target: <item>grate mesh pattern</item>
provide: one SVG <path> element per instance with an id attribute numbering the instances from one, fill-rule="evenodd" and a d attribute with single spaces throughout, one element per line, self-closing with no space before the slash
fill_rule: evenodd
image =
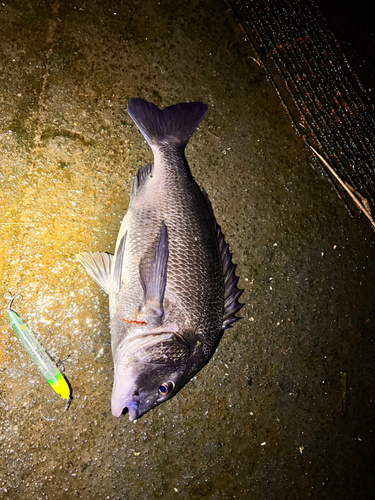
<path id="1" fill-rule="evenodd" d="M 320 152 L 343 183 L 347 183 L 368 200 L 371 207 L 375 207 L 375 129 L 374 110 L 368 95 L 343 53 L 337 41 L 315 3 L 311 0 L 227 0 L 239 24 L 250 41 L 257 56 L 259 64 L 265 68 L 296 127 L 308 144 Z M 346 192 L 329 171 L 324 169 L 324 173 L 329 176 L 348 207 L 353 207 Z"/>

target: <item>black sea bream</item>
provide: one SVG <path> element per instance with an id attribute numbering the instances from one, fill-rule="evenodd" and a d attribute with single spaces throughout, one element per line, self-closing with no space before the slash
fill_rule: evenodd
<path id="1" fill-rule="evenodd" d="M 242 292 L 237 287 L 238 280 L 228 247 L 215 220 L 209 198 L 194 181 L 184 154 L 186 144 L 207 111 L 207 105 L 198 102 L 177 104 L 160 110 L 153 104 L 140 99 L 130 99 L 128 105 L 129 114 L 151 147 L 155 163 L 146 165 L 137 172 L 132 185 L 129 207 L 122 222 L 113 256 L 102 252 L 77 254 L 89 274 L 109 296 L 110 323 L 114 364 L 114 381 L 111 406 L 113 415 L 117 417 L 127 408 L 131 422 L 177 393 L 185 383 L 205 365 L 214 352 L 224 329 L 236 320 L 235 314 L 241 307 L 237 299 Z"/>

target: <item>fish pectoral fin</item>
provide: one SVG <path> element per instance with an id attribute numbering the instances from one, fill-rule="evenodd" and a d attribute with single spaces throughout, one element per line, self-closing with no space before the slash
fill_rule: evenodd
<path id="1" fill-rule="evenodd" d="M 100 252 L 91 253 L 87 252 L 76 254 L 77 260 L 84 266 L 87 272 L 94 281 L 108 294 L 109 292 L 111 276 L 111 269 L 113 257 L 112 255 L 107 253 Z"/>
<path id="2" fill-rule="evenodd" d="M 153 163 L 149 163 L 139 169 L 134 177 L 131 189 L 130 196 L 132 198 L 136 195 L 137 191 L 144 182 L 150 177 L 152 177 L 153 169 L 154 165 Z"/>
<path id="3" fill-rule="evenodd" d="M 139 264 L 140 279 L 144 294 L 142 303 L 139 310 L 142 316 L 146 318 L 147 323 L 151 322 L 155 324 L 160 323 L 164 314 L 163 303 L 167 277 L 167 268 L 169 253 L 168 235 L 167 228 L 163 220 L 161 226 L 159 235 L 146 251 Z"/>
<path id="4" fill-rule="evenodd" d="M 125 246 L 126 242 L 127 232 L 122 236 L 114 256 L 113 279 L 116 291 L 119 292 L 121 287 L 121 282 L 123 263 L 125 251 Z"/>

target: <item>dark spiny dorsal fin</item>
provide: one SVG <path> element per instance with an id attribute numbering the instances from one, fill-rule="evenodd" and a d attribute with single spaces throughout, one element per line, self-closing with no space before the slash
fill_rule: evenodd
<path id="1" fill-rule="evenodd" d="M 144 183 L 146 179 L 150 176 L 152 177 L 152 174 L 154 165 L 153 163 L 149 163 L 139 169 L 136 174 L 133 181 L 130 194 L 131 197 L 135 196 L 139 187 Z"/>
<path id="2" fill-rule="evenodd" d="M 240 319 L 234 315 L 245 305 L 238 302 L 238 299 L 243 292 L 243 290 L 237 288 L 238 278 L 235 273 L 236 267 L 232 262 L 232 255 L 229 250 L 229 246 L 225 241 L 222 231 L 214 216 L 212 206 L 208 196 L 203 190 L 202 192 L 205 200 L 214 225 L 214 227 L 218 242 L 220 254 L 222 259 L 224 279 L 224 305 L 223 322 L 222 326 L 223 330 L 230 327 L 232 323 Z"/>
<path id="3" fill-rule="evenodd" d="M 111 274 L 111 269 L 113 257 L 111 254 L 106 253 L 102 252 L 98 252 L 92 253 L 84 252 L 76 255 L 77 260 L 84 266 L 87 272 L 90 276 L 107 294 L 109 293 Z"/>
<path id="4" fill-rule="evenodd" d="M 169 254 L 169 249 L 167 228 L 163 220 L 159 235 L 156 240 L 152 243 L 141 260 L 139 266 L 141 284 L 143 289 L 144 295 L 142 303 L 138 311 L 144 316 L 147 323 L 151 320 L 155 325 L 161 323 L 164 314 L 163 303 L 167 277 L 167 266 Z"/>

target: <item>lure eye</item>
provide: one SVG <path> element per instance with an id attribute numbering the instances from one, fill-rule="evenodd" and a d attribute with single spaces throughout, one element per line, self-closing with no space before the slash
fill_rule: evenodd
<path id="1" fill-rule="evenodd" d="M 164 382 L 160 387 L 159 385 L 158 391 L 160 395 L 164 396 L 170 393 L 171 393 L 175 386 L 174 382 L 172 381 L 166 381 L 168 382 Z"/>

